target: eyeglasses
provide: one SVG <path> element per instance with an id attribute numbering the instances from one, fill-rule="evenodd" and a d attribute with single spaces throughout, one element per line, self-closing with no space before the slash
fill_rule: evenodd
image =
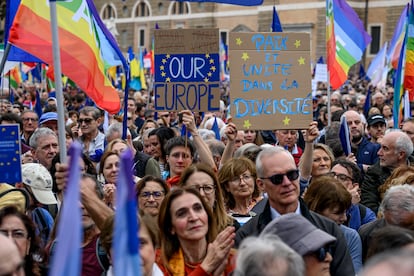
<path id="1" fill-rule="evenodd" d="M 214 189 L 215 191 L 215 186 L 213 185 L 205 185 L 201 186 L 196 185 L 192 186 L 191 187 L 195 189 L 197 189 L 200 193 L 202 189 L 204 193 L 204 194 L 208 195 L 213 193 Z"/>
<path id="2" fill-rule="evenodd" d="M 331 246 L 327 246 L 319 249 L 313 253 L 317 258 L 319 262 L 323 262 L 325 260 L 328 253 L 331 254 L 332 249 Z"/>
<path id="3" fill-rule="evenodd" d="M 299 178 L 299 170 L 292 170 L 290 171 L 289 171 L 284 174 L 275 174 L 269 177 L 261 177 L 261 179 L 269 179 L 274 185 L 278 185 L 282 184 L 285 175 L 291 182 Z"/>
<path id="4" fill-rule="evenodd" d="M 352 177 L 348 176 L 344 174 L 337 173 L 332 171 L 332 172 L 327 173 L 326 175 L 329 176 L 334 177 L 341 181 L 345 181 L 350 180 L 348 181 L 353 181 Z"/>
<path id="5" fill-rule="evenodd" d="M 151 192 L 142 192 L 140 195 L 141 198 L 149 199 L 152 195 L 154 199 L 160 199 L 164 194 L 164 192 L 160 191 L 155 191 Z"/>
<path id="6" fill-rule="evenodd" d="M 79 119 L 78 121 L 81 125 L 84 121 L 86 124 L 90 124 L 94 119 L 90 118 L 83 118 L 85 119 Z"/>
<path id="7" fill-rule="evenodd" d="M 165 115 L 161 115 L 161 117 L 166 118 L 170 117 L 170 115 L 168 114 L 163 114 Z"/>
<path id="8" fill-rule="evenodd" d="M 133 118 L 131 117 L 127 117 L 127 120 L 131 120 Z"/>
<path id="9" fill-rule="evenodd" d="M 236 184 L 240 184 L 242 180 L 246 183 L 247 182 L 248 182 L 253 179 L 252 175 L 250 175 L 244 174 L 246 175 L 241 175 L 237 177 L 237 176 L 230 180 L 231 183 Z"/>
<path id="10" fill-rule="evenodd" d="M 23 118 L 23 120 L 22 118 L 23 122 L 34 121 L 35 122 L 39 120 L 36 118 Z"/>
<path id="11" fill-rule="evenodd" d="M 14 239 L 25 239 L 29 236 L 28 235 L 25 231 L 17 229 L 15 230 L 8 230 L 0 229 L 0 233 L 8 237 L 10 237 Z"/>

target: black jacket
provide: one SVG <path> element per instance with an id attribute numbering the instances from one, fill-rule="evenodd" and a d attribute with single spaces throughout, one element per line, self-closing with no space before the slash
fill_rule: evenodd
<path id="1" fill-rule="evenodd" d="M 302 215 L 318 228 L 328 233 L 337 238 L 337 240 L 333 248 L 333 259 L 330 268 L 331 275 L 336 276 L 346 276 L 355 275 L 351 258 L 348 249 L 346 241 L 340 228 L 332 221 L 320 215 L 309 210 L 303 200 L 299 199 L 300 205 L 300 210 Z M 259 215 L 253 218 L 237 231 L 235 240 L 237 248 L 244 238 L 250 236 L 258 236 L 269 222 L 272 220 L 271 217 L 270 204 L 267 202 L 263 212 Z"/>
<path id="2" fill-rule="evenodd" d="M 361 203 L 376 213 L 378 212 L 378 208 L 380 204 L 381 200 L 380 195 L 378 189 L 392 173 L 392 170 L 386 167 L 381 167 L 379 161 L 370 167 L 364 177 L 361 187 Z M 410 155 L 408 159 L 409 164 L 412 165 L 414 164 L 414 157 Z"/>

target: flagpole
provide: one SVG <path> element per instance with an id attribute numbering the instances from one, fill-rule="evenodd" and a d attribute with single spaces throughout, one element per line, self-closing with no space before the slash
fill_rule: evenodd
<path id="1" fill-rule="evenodd" d="M 54 69 L 55 85 L 57 102 L 58 124 L 58 136 L 60 156 L 60 163 L 66 163 L 67 159 L 66 148 L 66 142 L 64 110 L 63 99 L 62 83 L 61 72 L 61 61 L 60 56 L 59 37 L 58 30 L 57 15 L 56 0 L 49 0 L 50 8 L 51 25 L 53 57 Z"/>
<path id="2" fill-rule="evenodd" d="M 330 73 L 328 68 L 327 73 L 327 94 L 328 100 L 327 104 L 328 120 L 328 127 L 332 126 L 331 125 L 331 97 L 330 80 Z"/>
<path id="3" fill-rule="evenodd" d="M 11 44 L 9 43 L 7 43 L 6 48 L 4 50 L 3 58 L 2 58 L 0 66 L 0 75 L 3 75 L 3 71 L 7 60 L 8 56 L 9 53 L 11 48 Z"/>

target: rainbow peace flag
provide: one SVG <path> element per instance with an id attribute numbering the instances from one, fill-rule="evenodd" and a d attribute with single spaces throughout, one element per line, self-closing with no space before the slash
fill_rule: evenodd
<path id="1" fill-rule="evenodd" d="M 9 77 L 9 83 L 11 88 L 17 89 L 22 82 L 22 78 L 20 70 L 21 69 L 17 66 L 13 68 L 5 75 Z"/>
<path id="2" fill-rule="evenodd" d="M 330 78 L 330 84 L 333 89 L 338 89 L 347 79 L 350 67 L 361 60 L 362 55 L 367 45 L 371 42 L 371 38 L 367 32 L 366 32 L 362 23 L 355 11 L 347 4 L 345 0 L 327 0 L 326 4 L 327 18 L 327 27 L 326 31 L 327 41 L 327 62 Z"/>
<path id="3" fill-rule="evenodd" d="M 408 18 L 407 16 L 408 12 L 408 5 L 409 7 L 408 3 L 403 10 L 400 16 L 400 18 L 394 30 L 393 36 L 390 43 L 387 53 L 387 59 L 392 68 L 397 69 L 399 57 L 401 52 L 402 46 L 403 41 L 406 30 L 406 26 Z"/>
<path id="4" fill-rule="evenodd" d="M 74 0 L 70 1 L 57 1 L 56 5 L 58 17 L 59 38 L 62 73 L 71 79 L 101 108 L 113 114 L 118 112 L 120 108 L 120 100 L 116 90 L 107 76 L 106 71 L 112 66 L 123 65 L 127 68 L 126 62 L 114 39 L 100 19 L 92 0 Z M 9 42 L 15 46 L 35 56 L 48 64 L 54 64 L 52 49 L 52 40 L 49 1 L 38 1 L 22 0 L 15 16 L 14 22 L 10 30 Z"/>
<path id="5" fill-rule="evenodd" d="M 408 25 L 407 30 L 406 51 L 405 56 L 406 54 L 405 66 L 404 83 L 404 87 L 405 91 L 408 91 L 410 101 L 414 101 L 414 8 L 411 3 L 409 14 Z M 403 92 L 399 97 L 402 97 Z"/>

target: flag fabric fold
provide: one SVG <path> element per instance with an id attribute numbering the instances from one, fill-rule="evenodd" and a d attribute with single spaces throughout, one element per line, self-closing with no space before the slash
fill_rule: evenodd
<path id="1" fill-rule="evenodd" d="M 341 118 L 339 136 L 340 140 L 345 156 L 350 156 L 348 155 L 352 152 L 351 150 L 351 146 L 349 128 L 345 116 L 342 116 Z"/>
<path id="2" fill-rule="evenodd" d="M 375 87 L 380 88 L 385 88 L 386 82 L 387 81 L 383 79 L 384 74 L 383 72 L 384 70 L 388 71 L 388 68 L 384 65 L 386 64 L 387 42 L 385 42 L 383 46 L 371 62 L 366 74 L 369 79 L 371 80 L 371 84 Z"/>
<path id="3" fill-rule="evenodd" d="M 367 45 L 371 42 L 371 38 L 367 32 L 366 32 L 362 23 L 355 11 L 347 4 L 345 0 L 327 0 L 327 29 L 326 33 L 327 39 L 327 61 L 330 79 L 330 84 L 333 89 L 337 89 L 347 80 L 350 67 L 361 60 L 362 55 Z"/>
<path id="4" fill-rule="evenodd" d="M 275 6 L 273 6 L 273 10 L 272 25 L 272 32 L 283 32 L 283 31 L 278 15 L 277 11 Z"/>
<path id="5" fill-rule="evenodd" d="M 216 140 L 220 140 L 218 141 L 222 140 L 220 138 L 220 130 L 218 124 L 217 117 L 214 117 L 214 122 L 212 126 L 211 130 L 214 131 Z"/>
<path id="6" fill-rule="evenodd" d="M 64 196 L 64 202 L 60 213 L 60 217 L 57 228 L 57 240 L 55 252 L 52 256 L 51 262 L 50 275 L 53 276 L 80 275 L 81 269 L 81 261 L 83 233 L 82 226 L 82 214 L 80 206 L 79 208 L 80 198 L 80 190 L 79 186 L 80 178 L 79 159 L 81 155 L 81 145 L 76 141 L 72 143 L 72 144 L 69 150 L 70 159 L 69 170 L 69 177 Z"/>
<path id="7" fill-rule="evenodd" d="M 106 71 L 110 66 L 121 65 L 127 67 L 126 62 L 114 39 L 102 22 L 97 12 L 92 0 L 75 0 L 71 1 L 57 1 L 57 5 L 60 50 L 61 50 L 61 64 L 62 72 L 76 83 L 87 95 L 93 99 L 97 106 L 113 114 L 120 110 L 120 100 L 117 92 L 107 76 Z M 49 1 L 38 1 L 22 0 L 10 30 L 9 42 L 50 65 L 54 63 L 52 51 L 52 42 Z"/>
<path id="8" fill-rule="evenodd" d="M 409 12 L 407 32 L 405 47 L 405 59 L 404 82 L 404 91 L 408 91 L 409 99 L 410 101 L 414 101 L 414 12 L 413 1 L 411 1 Z"/>
<path id="9" fill-rule="evenodd" d="M 398 21 L 393 33 L 393 36 L 390 42 L 389 47 L 387 53 L 387 57 L 388 65 L 393 68 L 397 70 L 398 63 L 403 41 L 405 34 L 406 30 L 406 26 L 408 18 L 407 16 L 408 12 L 408 5 L 409 7 L 408 3 L 403 10 Z"/>
<path id="10" fill-rule="evenodd" d="M 137 210 L 137 205 L 134 188 L 134 182 L 132 176 L 132 158 L 133 160 L 132 152 L 128 149 L 121 155 L 120 168 L 120 172 L 118 176 L 116 199 L 116 208 L 113 240 L 114 264 L 114 275 L 140 275 L 141 266 L 140 265 L 140 258 L 138 250 L 139 246 L 138 233 Z"/>

